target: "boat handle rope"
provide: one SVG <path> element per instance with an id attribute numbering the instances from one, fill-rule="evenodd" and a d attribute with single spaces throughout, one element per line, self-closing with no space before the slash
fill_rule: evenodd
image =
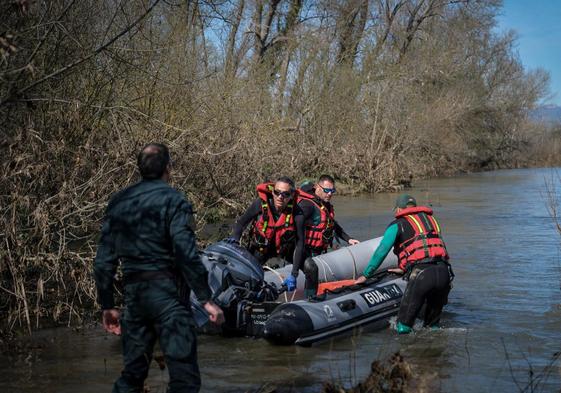
<path id="1" fill-rule="evenodd" d="M 324 282 L 333 281 L 333 280 L 337 280 L 337 278 L 333 272 L 330 266 L 326 262 L 321 259 L 321 256 L 318 256 L 318 261 L 317 259 L 316 265 L 318 265 L 317 261 L 318 262 L 321 262 L 321 266 L 323 270 L 323 272 Z M 326 267 L 328 268 L 331 275 L 331 279 L 328 279 L 326 271 Z"/>
<path id="2" fill-rule="evenodd" d="M 353 254 L 348 247 L 343 248 L 350 254 L 353 262 L 353 268 L 354 266 L 353 273 L 353 279 L 356 279 L 357 270 L 357 266 L 355 258 Z"/>
<path id="3" fill-rule="evenodd" d="M 282 284 L 283 281 L 283 276 L 275 270 L 271 268 L 268 266 L 264 265 L 262 269 L 267 270 L 273 272 L 279 279 Z M 295 294 L 296 291 L 293 291 L 292 294 L 290 301 L 288 299 L 287 292 L 284 292 L 285 302 L 291 302 L 294 300 Z"/>

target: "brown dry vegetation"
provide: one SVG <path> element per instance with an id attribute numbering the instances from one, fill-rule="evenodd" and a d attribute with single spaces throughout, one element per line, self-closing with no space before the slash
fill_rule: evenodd
<path id="1" fill-rule="evenodd" d="M 401 354 L 397 353 L 384 361 L 380 361 L 376 360 L 371 363 L 371 369 L 370 373 L 363 381 L 352 387 L 347 389 L 337 383 L 326 382 L 322 388 L 321 393 L 393 393 L 420 392 L 431 391 L 423 387 L 424 383 L 419 384 L 417 380 L 421 380 L 420 376 L 413 378 L 413 374 L 410 365 L 406 362 Z"/>
<path id="2" fill-rule="evenodd" d="M 500 2 L 496 0 L 204 0 L 59 1 L 0 0 L 0 146 L 0 309 L 5 333 L 19 327 L 38 328 L 43 321 L 78 323 L 95 301 L 90 271 L 95 239 L 106 202 L 113 192 L 135 180 L 135 154 L 148 140 L 169 143 L 174 156 L 175 184 L 195 202 L 201 224 L 238 212 L 248 200 L 256 182 L 282 173 L 300 179 L 328 172 L 360 191 L 375 191 L 399 188 L 402 180 L 477 169 L 530 164 L 528 151 L 539 148 L 526 123 L 526 113 L 547 90 L 548 76 L 541 70 L 525 72 L 514 51 L 515 34 L 492 32 Z"/>

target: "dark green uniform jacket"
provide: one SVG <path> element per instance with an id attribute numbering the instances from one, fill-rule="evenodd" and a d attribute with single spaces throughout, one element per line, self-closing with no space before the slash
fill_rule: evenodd
<path id="1" fill-rule="evenodd" d="M 119 259 L 121 260 L 124 277 L 138 275 L 139 272 L 154 271 L 179 271 L 202 304 L 212 297 L 207 281 L 207 272 L 197 252 L 195 238 L 192 226 L 192 208 L 181 193 L 171 187 L 164 180 L 144 180 L 119 192 L 111 198 L 107 208 L 94 266 L 94 273 L 97 286 L 99 299 L 102 309 L 114 308 L 113 282 Z"/>

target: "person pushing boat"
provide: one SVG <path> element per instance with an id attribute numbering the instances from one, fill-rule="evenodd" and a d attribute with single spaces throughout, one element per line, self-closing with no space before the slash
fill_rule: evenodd
<path id="1" fill-rule="evenodd" d="M 398 314 L 396 329 L 399 334 L 411 333 L 414 322 L 422 307 L 426 303 L 424 318 L 424 327 L 439 327 L 440 317 L 444 306 L 447 302 L 453 276 L 452 270 L 449 263 L 449 255 L 441 235 L 441 229 L 431 209 L 425 206 L 418 206 L 414 197 L 403 193 L 397 198 L 395 208 L 395 220 L 390 223 L 385 232 L 382 240 L 376 249 L 363 273 L 356 283 L 362 283 L 372 276 L 392 248 L 398 259 L 398 268 L 387 270 L 393 273 L 402 274 L 408 282 Z"/>

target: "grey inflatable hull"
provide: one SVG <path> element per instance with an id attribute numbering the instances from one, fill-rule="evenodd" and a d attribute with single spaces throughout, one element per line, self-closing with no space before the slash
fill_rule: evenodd
<path id="1" fill-rule="evenodd" d="M 291 272 L 292 266 L 287 266 L 276 271 L 268 271 L 265 275 L 258 261 L 245 249 L 237 245 L 222 241 L 209 246 L 200 256 L 209 273 L 208 281 L 213 293 L 213 300 L 224 310 L 226 322 L 222 325 L 219 332 L 225 335 L 263 337 L 275 344 L 290 344 L 307 345 L 350 332 L 359 327 L 387 323 L 388 318 L 396 314 L 404 292 L 406 283 L 401 277 L 385 272 L 386 268 L 395 265 L 395 257 L 391 256 L 384 261 L 379 273 L 365 283 L 329 291 L 325 296 L 309 300 L 297 300 L 302 297 L 304 282 L 303 273 L 298 278 L 298 290 L 280 295 L 283 278 Z M 321 282 L 347 280 L 359 276 L 366 266 L 380 239 L 375 239 L 338 250 L 313 258 L 319 268 Z M 191 297 L 195 319 L 203 332 L 212 332 L 216 330 L 208 321 L 206 312 L 192 293 Z"/>
<path id="2" fill-rule="evenodd" d="M 382 237 L 365 241 L 353 246 L 344 247 L 312 258 L 319 268 L 319 282 L 327 282 L 358 278 L 367 266 L 373 253 L 381 241 Z M 283 281 L 292 271 L 292 265 L 290 264 L 280 268 L 276 269 L 266 270 L 264 278 L 266 282 L 273 283 L 280 287 Z M 293 293 L 289 293 L 280 297 L 279 300 L 288 301 L 302 299 L 304 296 L 303 292 L 305 280 L 304 272 L 300 271 L 297 280 L 297 288 Z M 382 271 L 397 266 L 397 258 L 391 251 L 377 270 Z"/>
<path id="3" fill-rule="evenodd" d="M 328 294 L 324 300 L 316 301 L 300 300 L 288 303 L 284 303 L 275 308 L 266 319 L 263 327 L 262 336 L 274 344 L 289 345 L 294 344 L 306 346 L 333 337 L 350 333 L 359 327 L 381 327 L 386 326 L 390 317 L 396 315 L 407 283 L 400 277 L 389 274 L 384 277 L 361 286 L 350 287 L 337 293 Z"/>

